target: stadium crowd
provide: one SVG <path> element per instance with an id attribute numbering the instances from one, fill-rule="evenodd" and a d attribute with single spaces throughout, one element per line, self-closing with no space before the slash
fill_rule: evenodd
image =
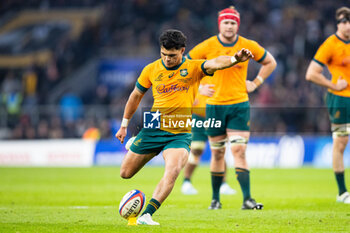
<path id="1" fill-rule="evenodd" d="M 73 41 L 70 37 L 63 37 L 52 50 L 53 55 L 50 61 L 44 66 L 33 64 L 23 69 L 3 68 L 0 71 L 1 108 L 0 121 L 0 138 L 9 139 L 75 138 L 82 137 L 88 128 L 99 128 L 101 138 L 111 138 L 116 124 L 115 120 L 120 118 L 126 99 L 134 85 L 130 85 L 117 95 L 100 84 L 93 90 L 86 90 L 86 94 L 80 96 L 69 92 L 56 103 L 47 102 L 50 94 L 62 80 L 91 58 L 107 56 L 130 57 L 159 57 L 158 36 L 164 29 L 175 28 L 184 32 L 188 39 L 187 52 L 199 42 L 218 32 L 217 25 L 217 11 L 227 7 L 228 2 L 223 0 L 178 0 L 122 0 L 118 1 L 108 0 L 101 1 L 95 0 L 56 1 L 52 0 L 30 0 L 25 2 L 17 0 L 3 0 L 0 5 L 0 26 L 21 10 L 30 8 L 42 11 L 58 8 L 62 9 L 99 7 L 103 10 L 102 17 L 98 23 L 94 24 L 87 22 L 79 38 Z M 306 69 L 316 50 L 326 37 L 335 32 L 336 28 L 334 16 L 335 9 L 349 2 L 342 0 L 329 1 L 323 0 L 298 0 L 293 1 L 271 0 L 251 1 L 237 0 L 231 2 L 241 14 L 240 35 L 257 41 L 276 57 L 278 65 L 276 70 L 261 88 L 250 96 L 252 105 L 252 133 L 276 133 L 295 132 L 329 134 L 329 122 L 323 100 L 326 90 L 305 81 Z M 247 77 L 254 78 L 258 67 L 252 64 Z M 105 114 L 87 114 L 102 108 Z M 152 99 L 149 94 L 144 104 L 150 106 Z M 70 103 L 71 108 L 65 108 L 64 103 Z M 93 110 L 89 106 L 99 106 Z M 56 105 L 52 110 L 52 104 Z"/>

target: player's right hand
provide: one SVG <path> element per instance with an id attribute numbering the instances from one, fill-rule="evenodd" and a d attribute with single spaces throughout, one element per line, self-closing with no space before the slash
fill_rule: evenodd
<path id="1" fill-rule="evenodd" d="M 237 61 L 242 62 L 244 62 L 250 59 L 250 58 L 254 58 L 254 56 L 250 50 L 243 48 L 234 55 Z"/>
<path id="2" fill-rule="evenodd" d="M 216 90 L 212 89 L 212 87 L 216 86 L 212 84 L 204 84 L 204 86 L 203 84 L 199 90 L 199 93 L 202 95 L 206 96 L 211 97 L 214 95 L 215 91 Z"/>
<path id="3" fill-rule="evenodd" d="M 335 90 L 338 91 L 344 90 L 348 85 L 347 81 L 342 78 L 342 76 L 340 76 L 335 86 Z"/>
<path id="4" fill-rule="evenodd" d="M 120 127 L 120 128 L 116 134 L 115 135 L 116 138 L 123 144 L 125 138 L 127 134 L 127 128 L 125 127 Z"/>

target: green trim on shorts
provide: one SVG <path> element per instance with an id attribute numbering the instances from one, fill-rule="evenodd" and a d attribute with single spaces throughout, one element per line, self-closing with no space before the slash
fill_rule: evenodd
<path id="1" fill-rule="evenodd" d="M 192 141 L 202 141 L 206 142 L 208 140 L 208 136 L 206 134 L 206 129 L 203 127 L 199 127 L 198 129 L 195 125 L 193 128 L 192 126 Z M 205 120 L 205 118 L 196 114 L 192 114 L 192 119 L 200 120 L 204 122 Z"/>
<path id="2" fill-rule="evenodd" d="M 191 133 L 183 133 L 175 134 L 158 129 L 147 129 L 143 128 L 138 134 L 130 148 L 131 151 L 138 154 L 152 154 L 150 153 L 158 154 L 162 151 L 171 148 L 185 148 L 189 153 L 191 142 Z"/>
<path id="3" fill-rule="evenodd" d="M 209 118 L 221 121 L 221 128 L 209 128 L 205 131 L 208 136 L 213 136 L 226 135 L 226 129 L 231 129 L 235 130 L 248 131 L 250 130 L 250 105 L 248 101 L 244 102 L 230 105 L 212 105 L 206 104 L 206 119 L 210 119 Z"/>
<path id="4" fill-rule="evenodd" d="M 336 124 L 341 124 L 350 123 L 350 97 L 346 97 L 335 95 L 333 94 L 328 92 L 326 98 L 326 104 L 328 111 L 331 123 Z"/>

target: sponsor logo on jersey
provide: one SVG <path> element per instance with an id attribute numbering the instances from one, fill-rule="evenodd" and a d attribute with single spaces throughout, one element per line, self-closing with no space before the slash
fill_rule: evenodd
<path id="1" fill-rule="evenodd" d="M 189 88 L 189 86 L 181 86 L 178 84 L 174 84 L 169 86 L 165 86 L 165 84 L 159 84 L 156 88 L 156 89 L 159 95 L 160 94 L 169 93 L 173 92 L 186 91 L 186 93 L 188 92 Z"/>

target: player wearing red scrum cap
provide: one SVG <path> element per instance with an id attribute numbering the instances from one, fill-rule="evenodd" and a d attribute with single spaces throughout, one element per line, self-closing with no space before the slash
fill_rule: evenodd
<path id="1" fill-rule="evenodd" d="M 202 42 L 196 46 L 189 52 L 188 57 L 192 59 L 210 59 L 219 55 L 232 55 L 243 48 L 249 49 L 254 54 L 254 60 L 262 65 L 255 79 L 252 81 L 247 80 L 247 75 L 248 63 L 246 62 L 236 65 L 228 69 L 219 71 L 214 74 L 214 78 L 208 80 L 212 84 L 215 92 L 213 96 L 207 100 L 206 111 L 206 119 L 213 118 L 222 122 L 222 128 L 208 128 L 206 132 L 209 138 L 212 155 L 210 167 L 211 171 L 212 187 L 213 192 L 212 201 L 209 209 L 221 209 L 219 190 L 222 183 L 225 166 L 224 159 L 226 144 L 228 140 L 231 145 L 231 151 L 234 156 L 236 175 L 242 190 L 243 196 L 243 202 L 242 209 L 262 209 L 263 205 L 258 203 L 251 197 L 250 190 L 250 177 L 245 154 L 248 140 L 250 135 L 250 109 L 248 93 L 252 92 L 263 83 L 266 78 L 272 73 L 276 66 L 276 62 L 272 55 L 268 52 L 256 42 L 245 38 L 237 34 L 240 24 L 240 13 L 233 7 L 229 7 L 219 12 L 218 19 L 219 34 L 212 37 Z"/>

